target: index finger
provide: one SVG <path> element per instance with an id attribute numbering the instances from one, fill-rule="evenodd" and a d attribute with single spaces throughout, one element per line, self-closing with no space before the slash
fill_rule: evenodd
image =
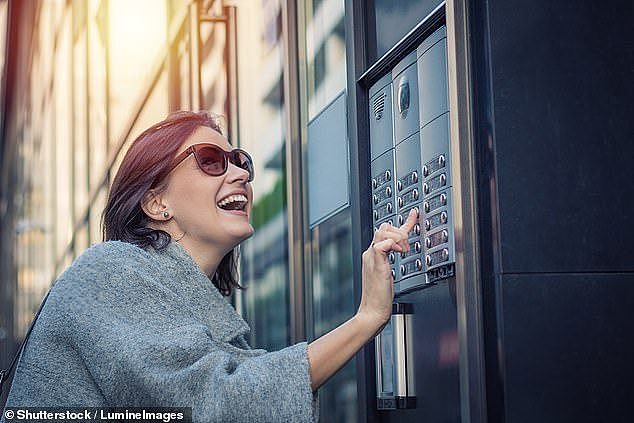
<path id="1" fill-rule="evenodd" d="M 403 229 L 408 233 L 412 230 L 414 226 L 418 219 L 416 208 L 415 207 L 411 209 L 410 210 L 408 216 L 406 220 L 402 226 L 401 225 L 400 229 Z"/>

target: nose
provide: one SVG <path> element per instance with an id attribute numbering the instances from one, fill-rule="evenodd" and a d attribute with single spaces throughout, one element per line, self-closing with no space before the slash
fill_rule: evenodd
<path id="1" fill-rule="evenodd" d="M 249 176 L 249 172 L 246 170 L 233 164 L 234 163 L 229 162 L 227 172 L 227 182 L 232 183 L 235 181 L 239 181 L 245 184 L 248 182 Z"/>

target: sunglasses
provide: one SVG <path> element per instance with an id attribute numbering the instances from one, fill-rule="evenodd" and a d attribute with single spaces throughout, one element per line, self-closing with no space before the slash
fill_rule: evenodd
<path id="1" fill-rule="evenodd" d="M 246 170 L 249 174 L 249 182 L 253 181 L 254 177 L 254 167 L 252 158 L 247 152 L 241 149 L 234 149 L 231 151 L 226 151 L 217 145 L 208 143 L 200 143 L 192 145 L 176 157 L 168 172 L 170 172 L 191 154 L 193 154 L 200 169 L 207 174 L 211 176 L 220 176 L 227 172 L 229 161 L 241 169 Z"/>

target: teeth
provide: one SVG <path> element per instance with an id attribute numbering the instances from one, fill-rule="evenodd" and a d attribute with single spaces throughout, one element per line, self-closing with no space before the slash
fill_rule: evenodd
<path id="1" fill-rule="evenodd" d="M 246 202 L 248 201 L 246 197 L 241 194 L 237 194 L 239 195 L 231 195 L 229 196 L 217 203 L 220 206 L 225 206 L 230 203 L 236 201 Z"/>

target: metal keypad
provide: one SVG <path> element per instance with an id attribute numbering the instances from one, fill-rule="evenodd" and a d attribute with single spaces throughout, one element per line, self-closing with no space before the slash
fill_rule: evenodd
<path id="1" fill-rule="evenodd" d="M 396 193 L 396 203 L 397 209 L 396 226 L 402 226 L 411 209 L 416 208 L 420 216 L 420 204 L 422 197 L 420 143 L 420 133 L 416 132 L 395 146 Z M 397 272 L 397 279 L 396 292 L 399 292 L 405 280 L 422 277 L 424 282 L 422 255 L 421 236 L 421 228 L 419 224 L 417 231 L 415 227 L 409 232 L 408 240 L 410 251 L 399 254 L 399 272 Z"/>
<path id="2" fill-rule="evenodd" d="M 419 287 L 452 274 L 455 248 L 452 213 L 452 179 L 450 162 L 449 119 L 446 72 L 446 32 L 444 26 L 423 42 L 417 50 L 405 56 L 393 69 L 374 84 L 369 90 L 371 166 L 371 201 L 374 231 L 384 222 L 389 221 L 397 227 L 402 225 L 411 209 L 416 208 L 420 218 L 408 235 L 409 251 L 400 253 L 394 251 L 388 255 L 397 294 Z"/>
<path id="3" fill-rule="evenodd" d="M 392 216 L 396 213 L 394 178 L 394 150 L 390 149 L 372 161 L 371 167 L 372 173 L 372 180 L 371 185 L 372 199 L 371 197 L 372 207 L 373 225 L 378 224 L 376 223 Z"/>

